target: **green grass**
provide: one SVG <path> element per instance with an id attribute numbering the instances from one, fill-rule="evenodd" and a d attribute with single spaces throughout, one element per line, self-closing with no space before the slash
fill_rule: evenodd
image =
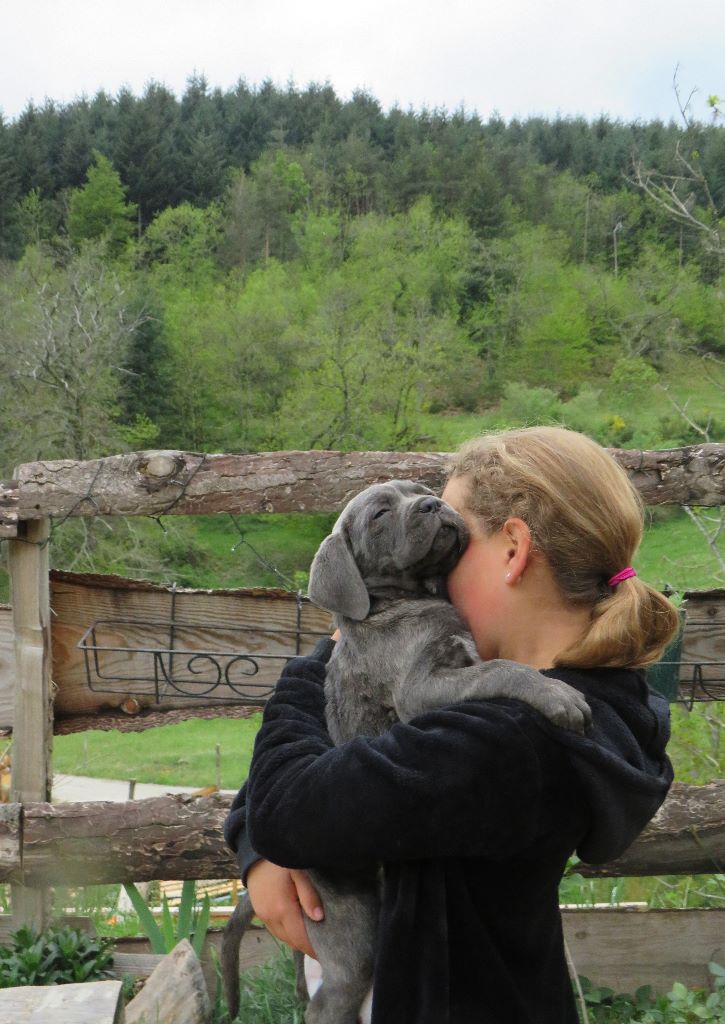
<path id="1" fill-rule="evenodd" d="M 304 1007 L 295 994 L 295 976 L 293 960 L 289 950 L 282 946 L 277 957 L 265 965 L 243 973 L 241 979 L 239 1012 L 235 1020 L 240 1024 L 303 1024 L 304 1016 Z M 222 1012 L 215 1020 L 214 1024 L 225 1024 L 229 1019 L 229 1014 Z"/>
<path id="2" fill-rule="evenodd" d="M 223 514 L 165 521 L 168 533 L 160 545 L 161 555 L 167 563 L 180 566 L 174 577 L 179 584 L 203 587 L 279 586 L 289 589 L 306 588 L 307 570 L 317 548 L 331 528 L 336 516 L 332 514 L 299 514 L 291 513 L 233 517 Z"/>
<path id="3" fill-rule="evenodd" d="M 661 590 L 667 587 L 679 593 L 689 589 L 705 589 L 725 584 L 719 573 L 719 567 L 704 538 L 682 509 L 676 507 L 648 508 L 646 515 L 647 523 L 641 547 L 635 559 L 635 567 L 647 582 Z M 719 551 L 725 558 L 725 532 L 718 540 Z"/>
<path id="4" fill-rule="evenodd" d="M 134 733 L 91 731 L 55 737 L 52 763 L 56 772 L 115 779 L 133 779 L 137 781 L 200 788 L 216 783 L 216 744 L 221 748 L 221 788 L 237 789 L 246 778 L 260 716 L 256 714 L 248 719 L 191 720 Z"/>

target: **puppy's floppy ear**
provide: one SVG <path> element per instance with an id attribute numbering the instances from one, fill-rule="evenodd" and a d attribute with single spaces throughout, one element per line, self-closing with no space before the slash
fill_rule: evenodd
<path id="1" fill-rule="evenodd" d="M 334 532 L 325 539 L 318 550 L 312 563 L 308 588 L 308 596 L 315 604 L 353 620 L 364 620 L 370 611 L 370 600 L 366 586 L 343 534 L 339 530 Z"/>

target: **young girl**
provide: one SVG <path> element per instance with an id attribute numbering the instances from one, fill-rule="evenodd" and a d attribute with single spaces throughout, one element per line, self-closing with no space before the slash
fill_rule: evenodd
<path id="1" fill-rule="evenodd" d="M 626 475 L 604 450 L 584 436 L 560 428 L 511 430 L 471 441 L 454 457 L 443 498 L 465 515 L 472 541 L 449 579 L 449 597 L 469 625 L 482 659 L 505 658 L 532 666 L 581 690 L 592 708 L 593 726 L 585 737 L 557 729 L 526 705 L 513 700 L 469 701 L 428 713 L 377 738 L 359 738 L 335 748 L 326 732 L 323 684 L 332 641 L 323 641 L 311 656 L 290 662 L 265 710 L 248 783 L 236 799 L 225 827 L 257 913 L 276 937 L 311 955 L 303 914 L 319 919 L 324 913 L 302 869 L 382 863 L 383 890 L 372 1001 L 372 1024 L 575 1024 L 577 1016 L 565 960 L 557 887 L 572 852 L 587 862 L 603 862 L 622 854 L 662 803 L 673 776 L 664 748 L 669 735 L 667 703 L 649 692 L 639 668 L 657 660 L 676 627 L 676 612 L 663 597 L 638 578 L 630 565 L 643 531 L 641 504 Z"/>

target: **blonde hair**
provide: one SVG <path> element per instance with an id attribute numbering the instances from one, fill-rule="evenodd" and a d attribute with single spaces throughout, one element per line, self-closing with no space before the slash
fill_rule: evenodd
<path id="1" fill-rule="evenodd" d="M 488 534 L 498 531 L 510 517 L 519 517 L 529 526 L 534 548 L 544 555 L 564 598 L 574 605 L 591 605 L 591 618 L 584 636 L 557 657 L 555 664 L 576 667 L 644 666 L 657 661 L 678 627 L 677 611 L 663 595 L 638 578 L 630 578 L 611 588 L 606 581 L 631 563 L 643 533 L 642 501 L 623 470 L 603 448 L 582 434 L 558 427 L 530 427 L 486 435 L 467 442 L 454 457 L 448 475 L 464 479 L 467 487 L 466 504 Z"/>

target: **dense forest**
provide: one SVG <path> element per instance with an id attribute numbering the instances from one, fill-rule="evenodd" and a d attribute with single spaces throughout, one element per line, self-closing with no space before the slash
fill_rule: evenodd
<path id="1" fill-rule="evenodd" d="M 587 431 L 605 443 L 656 447 L 716 436 L 725 332 L 720 225 L 725 203 L 725 129 L 717 124 L 571 120 L 484 121 L 468 112 L 384 110 L 364 91 L 343 102 L 329 85 L 281 89 L 269 83 L 222 92 L 195 76 L 180 99 L 162 85 L 151 83 L 140 97 L 127 92 L 28 108 L 13 122 L 0 122 L 0 414 L 4 475 L 19 461 L 160 446 L 238 451 L 275 447 L 412 448 L 443 444 L 451 417 L 479 418 L 482 424 L 557 420 Z"/>

